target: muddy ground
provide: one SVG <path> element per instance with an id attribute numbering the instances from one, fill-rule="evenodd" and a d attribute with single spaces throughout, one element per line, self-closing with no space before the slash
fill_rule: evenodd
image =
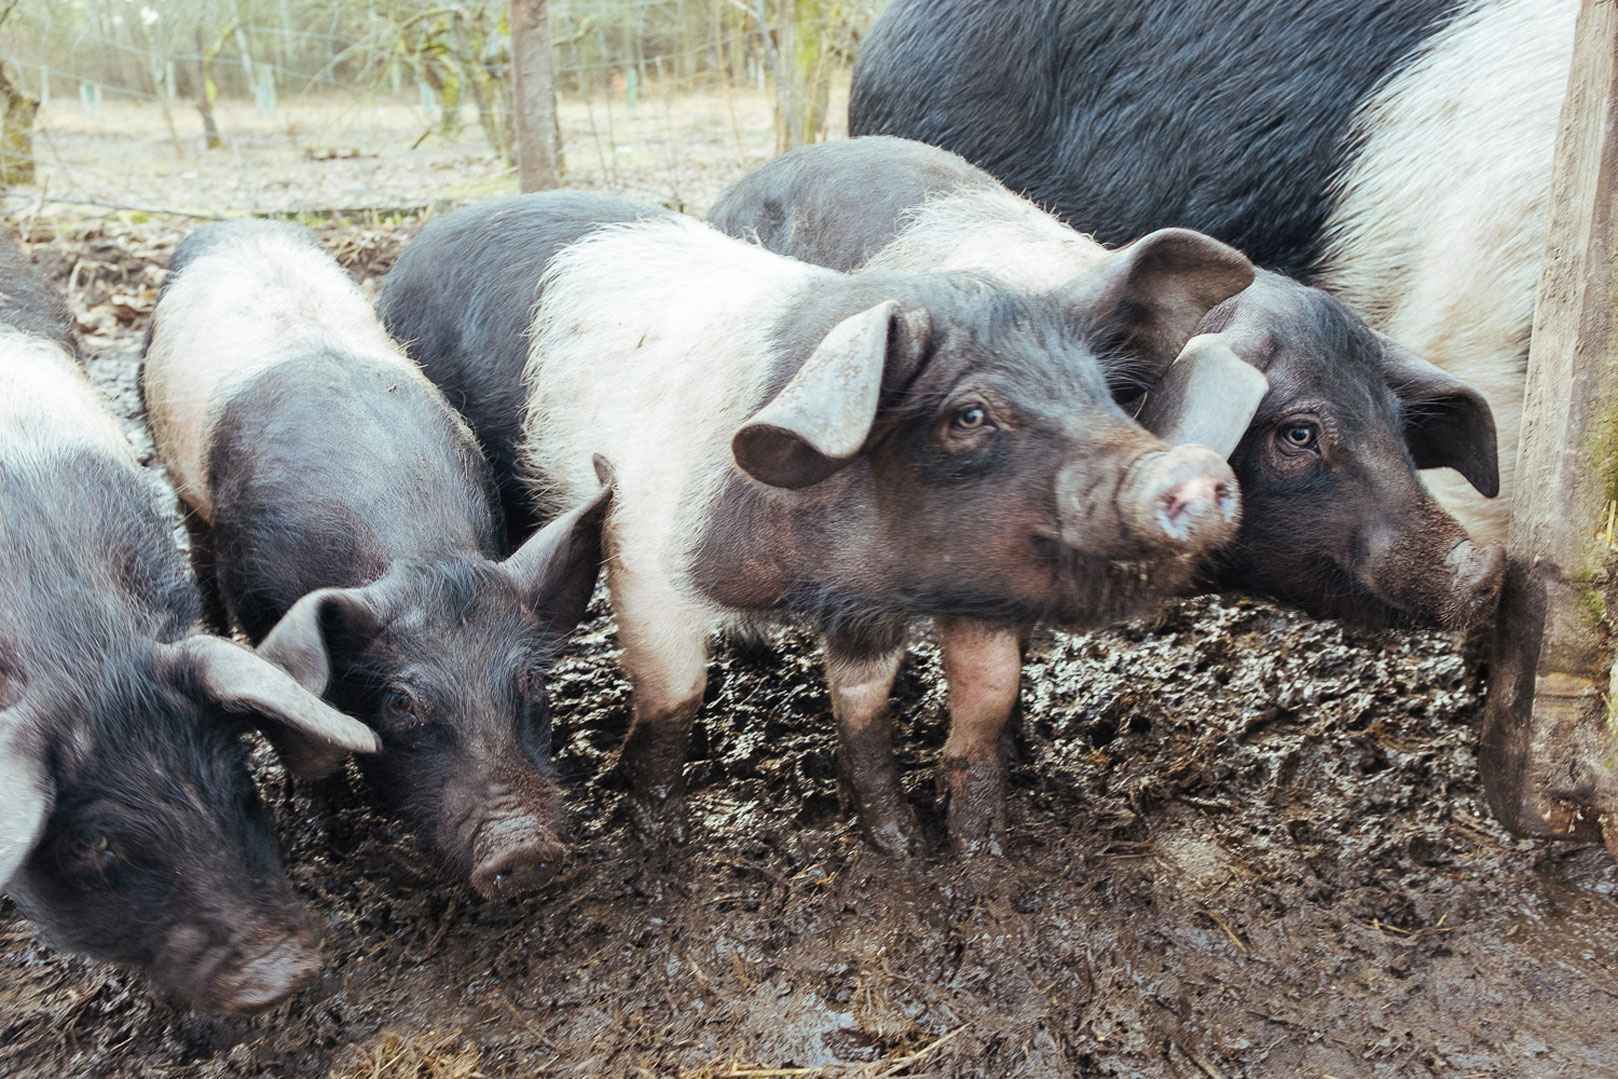
<path id="1" fill-rule="evenodd" d="M 426 876 L 410 837 L 373 811 L 358 780 L 317 804 L 290 785 L 262 748 L 257 757 L 296 884 L 326 922 L 325 973 L 319 986 L 259 1018 L 215 1019 L 173 1011 L 137 977 L 49 950 L 8 903 L 0 906 L 0 1073 L 8 1075 L 364 1076 L 589 1075 L 1618 1076 L 1618 869 L 1604 853 L 1512 840 L 1492 822 L 1481 796 L 1474 745 L 1481 671 L 1442 635 L 1362 633 L 1235 597 L 1183 601 L 1152 623 L 1040 641 L 1024 675 L 1020 759 L 1013 769 L 1007 855 L 965 865 L 947 855 L 930 778 L 946 733 L 936 651 L 923 640 L 895 688 L 903 774 L 937 846 L 921 864 L 901 868 L 865 850 L 836 798 L 834 730 L 812 640 L 785 634 L 769 662 L 718 652 L 691 759 L 693 842 L 653 869 L 633 844 L 608 770 L 630 714 L 611 623 L 597 616 L 554 677 L 562 767 L 570 782 L 574 847 L 566 872 L 539 897 L 495 903 Z M 149 293 L 175 234 L 156 227 L 96 226 L 43 235 L 36 256 L 72 290 L 99 382 L 128 417 Z M 362 279 L 380 274 L 409 230 L 330 225 L 322 234 Z"/>

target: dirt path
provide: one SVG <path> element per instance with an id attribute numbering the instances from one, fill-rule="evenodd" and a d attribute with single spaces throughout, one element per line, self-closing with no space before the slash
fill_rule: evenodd
<path id="1" fill-rule="evenodd" d="M 941 850 L 908 872 L 865 851 L 837 804 L 832 723 L 812 641 L 786 634 L 768 663 L 720 653 L 693 752 L 694 839 L 688 849 L 649 859 L 633 847 L 606 770 L 629 718 L 611 625 L 598 617 L 555 677 L 562 768 L 571 781 L 575 850 L 567 871 L 540 897 L 504 905 L 428 879 L 410 838 L 373 812 L 359 782 L 310 802 L 260 751 L 261 771 L 298 887 L 327 923 L 323 982 L 265 1017 L 228 1021 L 177 1013 L 154 1000 L 140 979 L 48 950 L 8 902 L 0 906 L 0 1074 L 15 1075 L 375 1076 L 754 1074 L 793 1067 L 824 1075 L 1618 1076 L 1618 869 L 1602 854 L 1511 841 L 1483 806 L 1472 745 L 1480 688 L 1477 672 L 1439 635 L 1365 635 L 1240 599 L 1184 602 L 1152 624 L 1040 642 L 1024 677 L 1022 759 L 1012 770 L 1011 839 L 1005 859 L 961 866 Z M 132 417 L 137 348 L 161 236 L 144 261 L 115 258 L 133 239 L 90 235 L 60 243 L 50 261 L 60 277 L 80 265 L 81 316 L 90 329 L 96 377 Z M 929 778 L 945 734 L 936 652 L 923 641 L 896 686 L 902 769 L 932 836 L 942 836 Z M 392 233 L 333 229 L 326 236 L 365 277 L 381 271 L 399 242 Z"/>

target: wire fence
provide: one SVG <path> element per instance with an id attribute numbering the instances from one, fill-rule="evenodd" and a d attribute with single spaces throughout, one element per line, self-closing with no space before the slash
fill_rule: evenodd
<path id="1" fill-rule="evenodd" d="M 16 99 L 38 103 L 27 146 L 11 130 L 0 144 L 0 183 L 7 212 L 36 214 L 61 207 L 206 217 L 273 213 L 400 212 L 516 189 L 510 142 L 510 63 L 506 0 L 437 4 L 429 0 L 180 0 L 158 4 L 155 0 L 0 0 L 0 68 Z M 853 46 L 881 3 L 877 0 L 554 0 L 550 7 L 559 116 L 568 182 L 700 210 L 739 169 L 768 157 L 778 143 L 775 85 L 790 19 L 817 18 L 817 77 L 824 83 L 820 131 L 838 133 Z"/>

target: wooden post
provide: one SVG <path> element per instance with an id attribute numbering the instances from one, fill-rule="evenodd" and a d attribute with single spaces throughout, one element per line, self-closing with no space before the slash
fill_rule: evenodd
<path id="1" fill-rule="evenodd" d="M 1618 857 L 1618 668 L 1614 664 L 1618 625 L 1618 261 L 1618 5 L 1612 0 L 1583 0 L 1572 72 L 1558 136 L 1547 245 L 1533 329 L 1519 465 L 1521 480 L 1510 537 L 1511 562 L 1492 651 L 1490 685 L 1480 752 L 1487 796 L 1500 820 L 1521 834 L 1605 842 Z"/>
<path id="2" fill-rule="evenodd" d="M 546 0 L 511 0 L 511 46 L 514 87 L 514 125 L 520 190 L 527 192 L 560 186 L 563 164 L 554 75 L 554 66 Z"/>

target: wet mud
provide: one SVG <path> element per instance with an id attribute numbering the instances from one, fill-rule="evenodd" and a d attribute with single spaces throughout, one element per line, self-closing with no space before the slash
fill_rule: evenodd
<path id="1" fill-rule="evenodd" d="M 296 885 L 324 925 L 324 972 L 318 985 L 261 1017 L 222 1020 L 170 1009 L 137 976 L 50 950 L 9 902 L 0 903 L 0 1073 L 18 1076 L 631 1075 L 1618 1076 L 1618 869 L 1603 852 L 1512 840 L 1489 818 L 1473 747 L 1482 687 L 1477 663 L 1442 634 L 1364 633 L 1231 596 L 1182 601 L 1155 619 L 1092 634 L 1036 637 L 1024 671 L 1001 854 L 952 855 L 935 777 L 948 725 L 936 647 L 919 639 L 893 690 L 896 758 L 928 849 L 905 864 L 875 854 L 839 796 L 838 739 L 814 641 L 778 631 L 768 655 L 717 647 L 687 766 L 689 842 L 646 850 L 634 836 L 615 762 L 631 715 L 615 634 L 600 598 L 551 684 L 567 798 L 569 859 L 546 889 L 520 901 L 491 901 L 435 876 L 407 833 L 375 810 L 357 774 L 310 792 L 293 788 L 263 745 L 254 757 Z M 143 265 L 107 271 L 134 313 L 106 315 L 102 294 L 78 295 L 96 377 L 134 426 Z M 362 278 L 380 272 L 397 243 L 383 236 L 350 261 Z M 76 236 L 46 246 L 60 277 L 94 241 Z"/>

